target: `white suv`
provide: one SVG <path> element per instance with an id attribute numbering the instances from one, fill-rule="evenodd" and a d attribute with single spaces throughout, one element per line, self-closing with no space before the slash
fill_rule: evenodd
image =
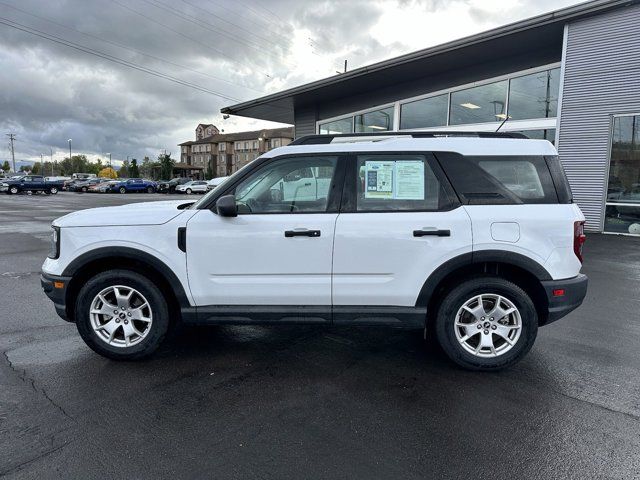
<path id="1" fill-rule="evenodd" d="M 538 327 L 553 322 L 579 306 L 586 294 L 587 278 L 581 273 L 584 216 L 574 203 L 554 146 L 548 142 L 511 134 L 420 133 L 310 136 L 269 152 L 244 167 L 197 202 L 162 201 L 74 212 L 54 221 L 51 251 L 43 266 L 42 285 L 62 318 L 75 322 L 81 336 L 94 351 L 114 359 L 136 359 L 150 354 L 157 348 L 172 322 L 191 324 L 289 324 L 380 325 L 426 329 L 427 335 L 434 335 L 450 358 L 466 368 L 488 370 L 505 367 L 521 359 L 533 345 Z"/>

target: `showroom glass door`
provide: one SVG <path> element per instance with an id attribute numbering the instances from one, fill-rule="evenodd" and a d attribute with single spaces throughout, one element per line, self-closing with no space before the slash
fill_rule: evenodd
<path id="1" fill-rule="evenodd" d="M 640 235 L 640 114 L 635 115 L 615 116 L 613 120 L 613 126 L 607 195 L 605 205 L 605 214 L 604 231 L 610 233 L 616 233 Z"/>

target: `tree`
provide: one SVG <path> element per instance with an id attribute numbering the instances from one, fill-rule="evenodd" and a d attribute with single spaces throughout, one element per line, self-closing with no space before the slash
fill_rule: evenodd
<path id="1" fill-rule="evenodd" d="M 175 166 L 175 161 L 171 157 L 171 153 L 167 154 L 159 154 L 158 159 L 160 166 L 160 177 L 164 180 L 168 180 L 172 178 L 174 166 Z"/>
<path id="2" fill-rule="evenodd" d="M 30 172 L 31 168 L 32 167 L 25 165 L 21 165 L 19 169 L 20 172 L 26 173 Z"/>
<path id="3" fill-rule="evenodd" d="M 41 171 L 40 164 L 36 162 L 32 167 L 31 169 L 31 173 L 35 175 L 37 175 L 41 174 Z"/>
<path id="4" fill-rule="evenodd" d="M 122 178 L 129 178 L 130 174 L 130 164 L 128 160 L 124 160 L 122 165 L 118 172 L 118 176 Z M 134 162 L 138 163 L 137 162 L 134 158 L 133 161 Z M 136 167 L 137 169 L 137 164 Z"/>
<path id="5" fill-rule="evenodd" d="M 140 176 L 147 178 L 156 179 L 154 175 L 154 169 L 159 167 L 159 164 L 156 162 L 152 162 L 146 155 L 140 167 Z"/>
<path id="6" fill-rule="evenodd" d="M 131 160 L 131 164 L 128 168 L 128 173 L 129 177 L 133 178 L 137 178 L 140 177 L 140 171 L 137 162 L 137 158 L 136 160 L 135 158 Z"/>
<path id="7" fill-rule="evenodd" d="M 118 176 L 115 170 L 110 167 L 105 167 L 98 172 L 98 177 L 105 178 L 115 179 Z"/>
<path id="8" fill-rule="evenodd" d="M 4 163 L 2 165 L 2 170 L 5 172 L 7 172 L 11 170 L 11 169 L 10 165 L 8 161 L 4 161 Z"/>

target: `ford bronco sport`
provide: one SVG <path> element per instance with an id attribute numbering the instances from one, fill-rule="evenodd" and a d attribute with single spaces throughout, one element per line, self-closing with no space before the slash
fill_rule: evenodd
<path id="1" fill-rule="evenodd" d="M 382 325 L 424 329 L 436 338 L 450 359 L 466 368 L 491 371 L 514 364 L 532 348 L 539 326 L 554 322 L 579 306 L 586 294 L 587 279 L 581 272 L 584 217 L 573 199 L 554 145 L 544 140 L 531 140 L 519 134 L 402 132 L 379 135 L 318 135 L 299 138 L 286 147 L 274 149 L 242 168 L 197 202 L 165 201 L 79 211 L 54 220 L 50 254 L 43 265 L 42 286 L 62 318 L 75 322 L 82 338 L 96 352 L 113 359 L 135 359 L 149 355 L 159 346 L 172 321 L 188 324 L 289 324 Z"/>

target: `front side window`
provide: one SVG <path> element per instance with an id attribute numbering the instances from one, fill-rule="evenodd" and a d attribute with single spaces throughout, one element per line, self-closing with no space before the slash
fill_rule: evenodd
<path id="1" fill-rule="evenodd" d="M 334 177 L 337 163 L 337 157 L 326 157 L 305 157 L 275 160 L 262 167 L 240 183 L 235 190 L 236 199 L 239 214 L 288 213 L 317 213 L 327 211 L 330 188 Z"/>
<path id="2" fill-rule="evenodd" d="M 362 212 L 373 211 L 437 211 L 449 203 L 449 197 L 445 192 L 424 155 L 380 154 L 374 155 L 362 155 L 357 157 L 357 180 L 356 211 Z"/>
<path id="3" fill-rule="evenodd" d="M 393 130 L 394 114 L 394 106 L 379 110 L 358 115 L 355 116 L 355 133 L 367 133 Z"/>
<path id="4" fill-rule="evenodd" d="M 506 118 L 506 107 L 507 89 L 508 81 L 504 80 L 451 93 L 450 120 L 450 125 L 483 123 L 501 121 Z"/>

